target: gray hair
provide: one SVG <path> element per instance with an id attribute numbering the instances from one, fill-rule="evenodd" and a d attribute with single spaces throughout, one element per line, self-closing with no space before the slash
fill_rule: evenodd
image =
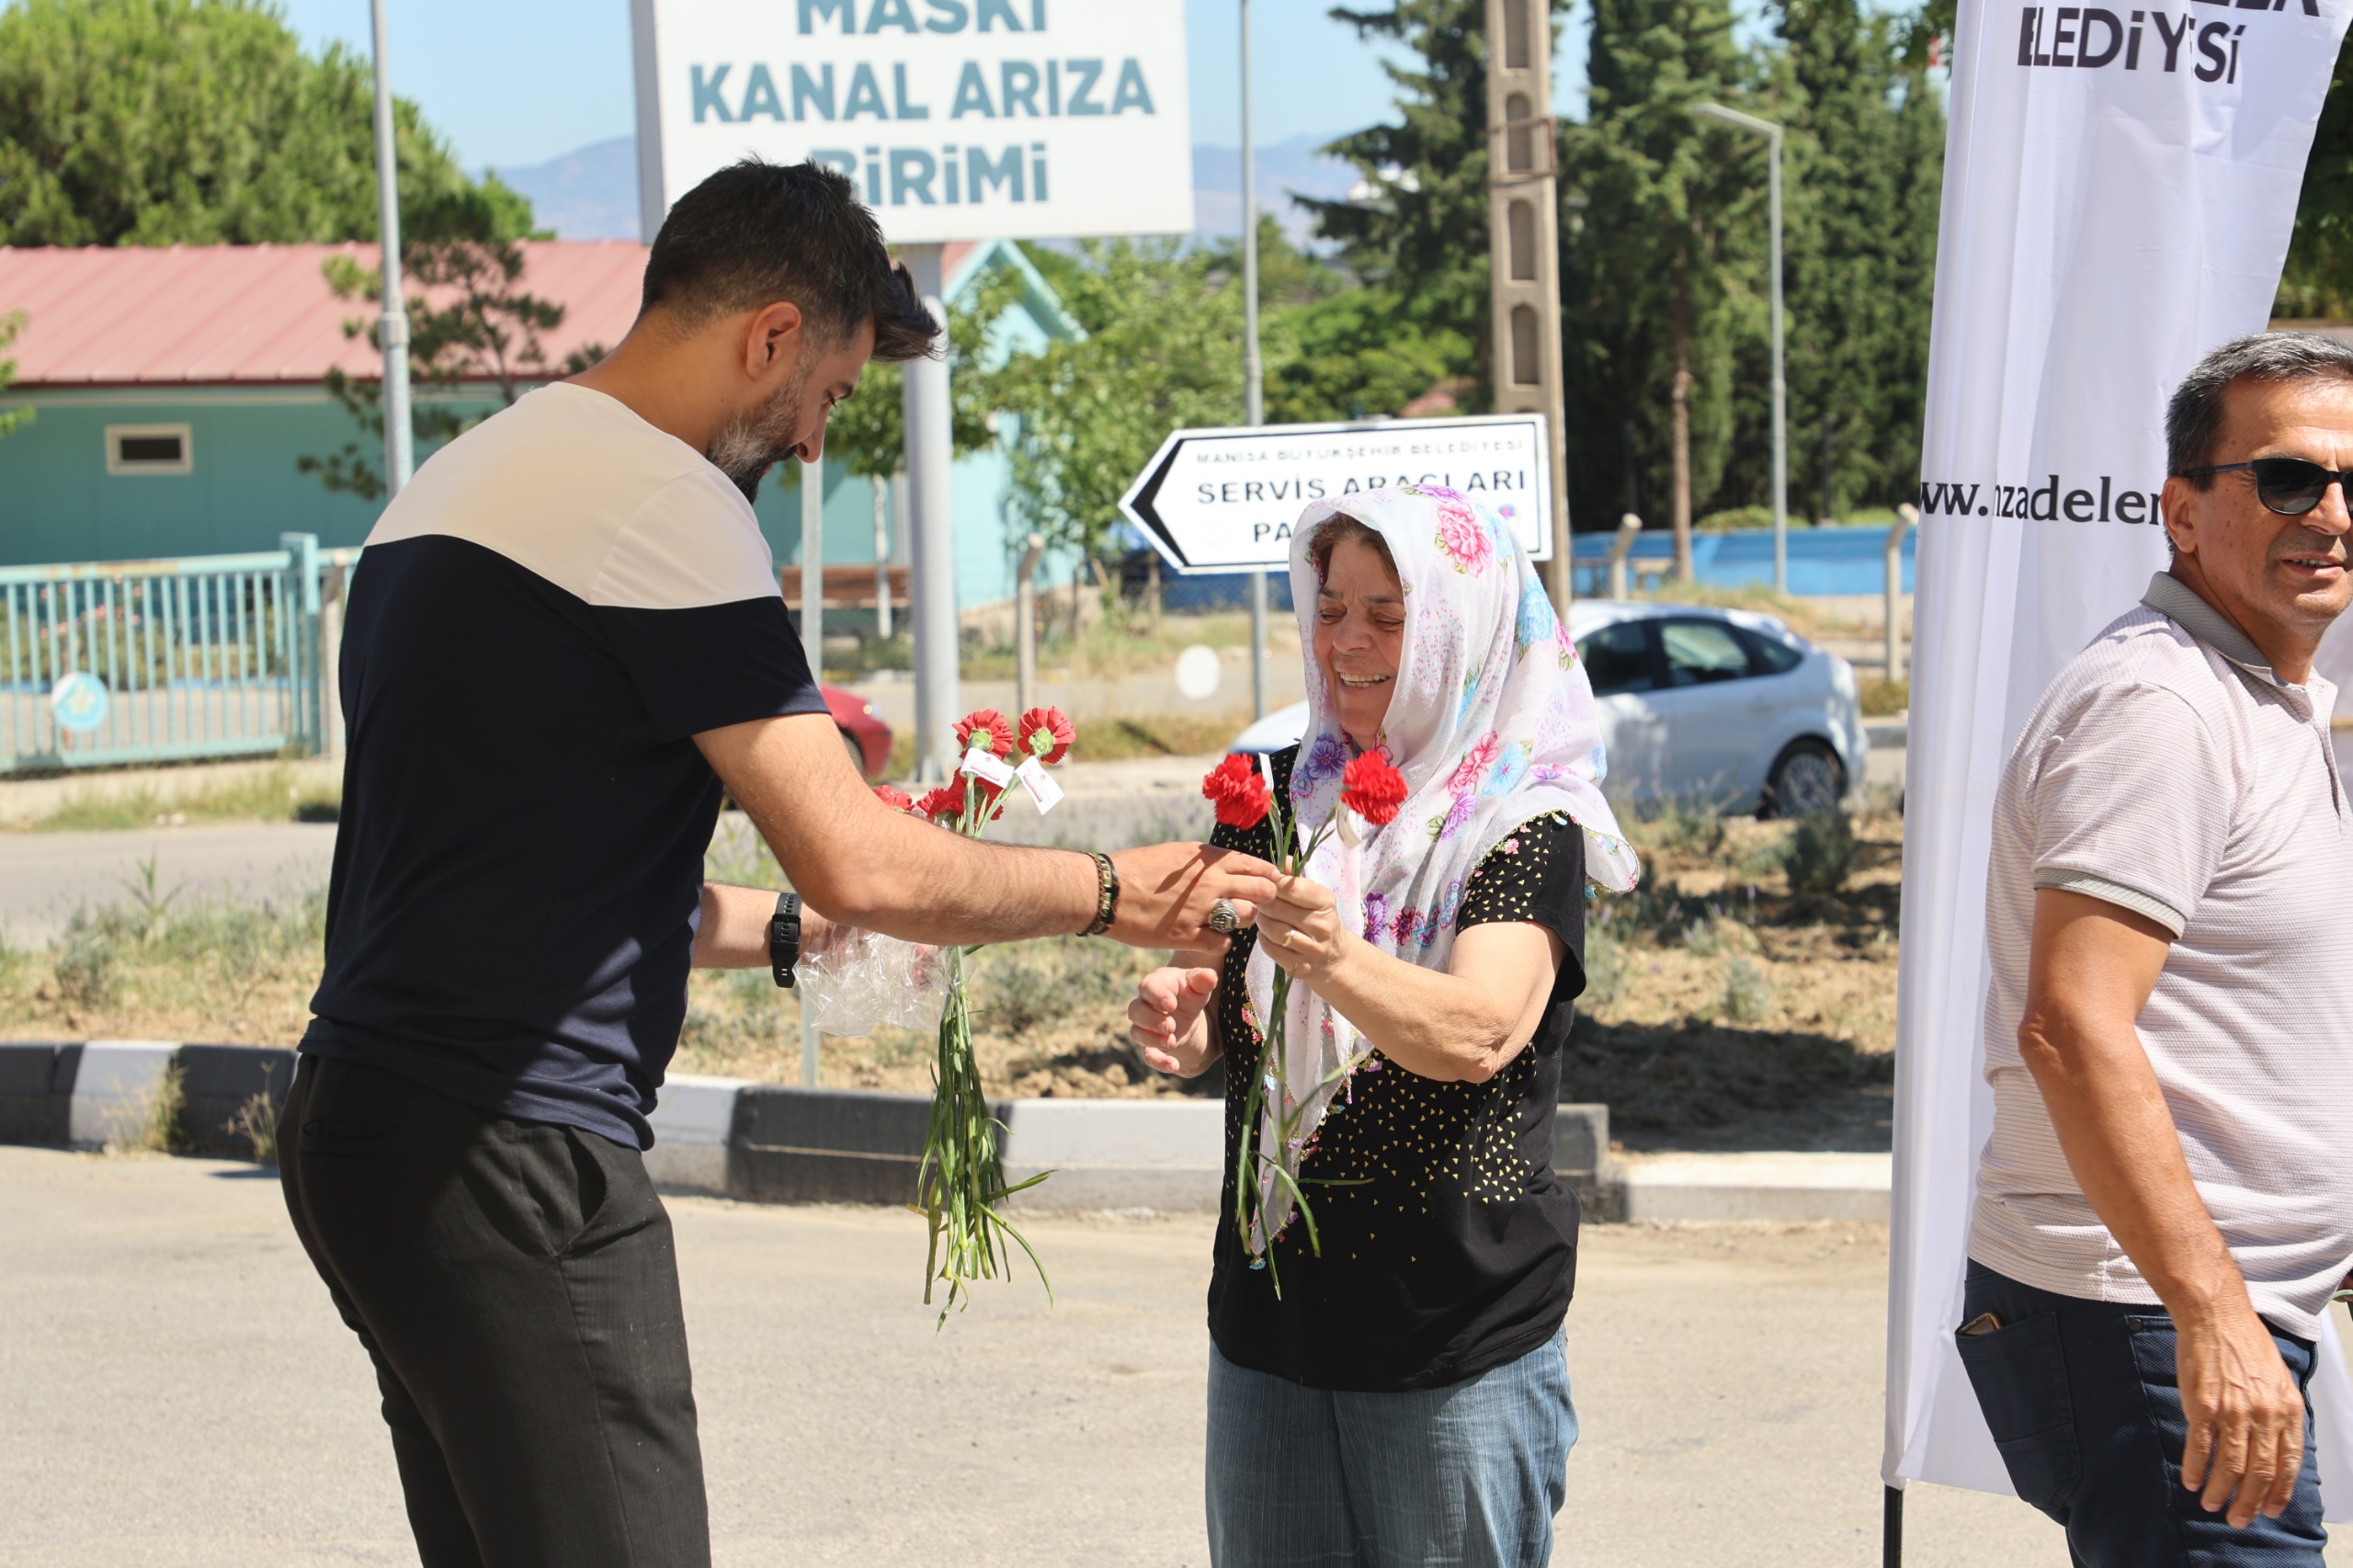
<path id="1" fill-rule="evenodd" d="M 2331 337 L 2309 332 L 2266 332 L 2241 336 L 2209 352 L 2183 379 L 2169 400 L 2165 424 L 2168 473 L 2177 476 L 2211 464 L 2224 420 L 2224 397 L 2230 386 L 2241 380 L 2285 381 L 2330 377 L 2353 382 L 2353 347 Z M 2214 476 L 2207 475 L 2189 481 L 2200 491 L 2211 488 Z"/>

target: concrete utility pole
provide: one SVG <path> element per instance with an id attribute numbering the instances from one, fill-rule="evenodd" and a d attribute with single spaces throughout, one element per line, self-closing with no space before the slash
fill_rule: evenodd
<path id="1" fill-rule="evenodd" d="M 1245 424 L 1253 428 L 1264 424 L 1263 368 L 1260 339 L 1258 258 L 1252 103 L 1252 50 L 1250 0 L 1239 0 L 1240 53 L 1242 221 L 1245 324 Z M 1268 615 L 1268 573 L 1260 570 L 1250 574 L 1253 720 L 1264 718 L 1267 709 Z"/>
<path id="2" fill-rule="evenodd" d="M 378 334 L 383 358 L 381 410 L 384 417 L 386 499 L 398 495 L 413 474 L 414 458 L 408 363 L 409 328 L 401 274 L 401 248 L 392 97 L 389 81 L 385 0 L 371 0 L 374 78 L 374 138 L 379 187 L 382 285 L 382 309 Z"/>
<path id="3" fill-rule="evenodd" d="M 919 779 L 937 782 L 952 778 L 957 763 L 952 726 L 960 716 L 960 633 L 956 593 L 951 503 L 952 442 L 950 389 L 944 329 L 949 318 L 944 296 L 944 247 L 937 243 L 899 247 L 924 305 L 944 330 L 935 357 L 907 362 L 903 374 L 903 405 L 910 497 L 904 525 L 912 540 L 910 622 L 916 687 L 915 765 Z"/>
<path id="4" fill-rule="evenodd" d="M 1768 209 L 1769 212 L 1772 443 L 1771 513 L 1774 541 L 1774 586 L 1778 592 L 1788 592 L 1786 494 L 1787 491 L 1786 394 L 1784 340 L 1782 210 L 1782 129 L 1779 124 L 1711 102 L 1694 104 L 1692 113 L 1768 139 Z"/>
<path id="5" fill-rule="evenodd" d="M 1564 383 L 1558 268 L 1557 194 L 1554 125 L 1550 112 L 1552 36 L 1549 0 L 1487 0 L 1487 94 L 1495 412 L 1537 412 L 1545 417 L 1549 436 L 1552 493 L 1552 555 L 1548 573 L 1555 605 L 1565 615 L 1573 592 L 1564 411 Z"/>

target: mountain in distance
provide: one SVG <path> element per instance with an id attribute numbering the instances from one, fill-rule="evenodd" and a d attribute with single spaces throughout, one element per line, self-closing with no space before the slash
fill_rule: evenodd
<path id="1" fill-rule="evenodd" d="M 500 179 L 531 200 L 538 223 L 565 239 L 639 238 L 635 138 L 623 136 L 591 144 L 538 165 L 496 169 Z M 1259 148 L 1256 158 L 1260 209 L 1274 213 L 1294 244 L 1308 244 L 1312 228 L 1307 213 L 1287 199 L 1291 193 L 1332 200 L 1347 196 L 1359 179 L 1352 165 L 1317 153 L 1329 136 L 1299 136 Z M 1238 146 L 1197 143 L 1194 149 L 1196 238 L 1233 237 L 1240 234 L 1241 165 Z"/>

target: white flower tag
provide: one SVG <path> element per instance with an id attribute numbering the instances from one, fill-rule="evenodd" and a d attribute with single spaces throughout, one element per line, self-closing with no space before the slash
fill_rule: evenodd
<path id="1" fill-rule="evenodd" d="M 983 746 L 973 746 L 965 756 L 960 771 L 966 775 L 980 778 L 1000 789 L 1009 786 L 1015 777 L 1014 769 Z"/>
<path id="2" fill-rule="evenodd" d="M 1025 758 L 1014 772 L 1034 802 L 1040 815 L 1046 814 L 1063 800 L 1064 792 L 1062 787 L 1047 774 L 1037 757 L 1033 756 Z"/>

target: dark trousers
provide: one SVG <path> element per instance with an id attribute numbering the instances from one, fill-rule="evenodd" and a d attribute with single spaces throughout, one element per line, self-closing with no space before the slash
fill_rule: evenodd
<path id="1" fill-rule="evenodd" d="M 1965 1278 L 1963 1324 L 1992 1311 L 2004 1325 L 1992 1333 L 1958 1335 L 1960 1354 L 2018 1494 L 2063 1526 L 2076 1568 L 2322 1568 L 2325 1539 L 2308 1389 L 2315 1355 L 2312 1343 L 2273 1332 L 2286 1368 L 2308 1392 L 2302 1466 L 2290 1506 L 2278 1520 L 2258 1516 L 2243 1530 L 2200 1505 L 2199 1494 L 2183 1487 L 2180 1466 L 2187 1437 L 2176 1367 L 2176 1331 L 2164 1308 L 2083 1301 L 2025 1286 L 1972 1261 Z"/>
<path id="2" fill-rule="evenodd" d="M 574 1129 L 495 1118 L 392 1074 L 358 1064 L 305 1056 L 280 1120 L 283 1187 L 297 1234 L 373 1364 L 423 1568 L 699 1568 L 710 1562 L 705 1494 L 671 1228 L 637 1152 Z"/>

